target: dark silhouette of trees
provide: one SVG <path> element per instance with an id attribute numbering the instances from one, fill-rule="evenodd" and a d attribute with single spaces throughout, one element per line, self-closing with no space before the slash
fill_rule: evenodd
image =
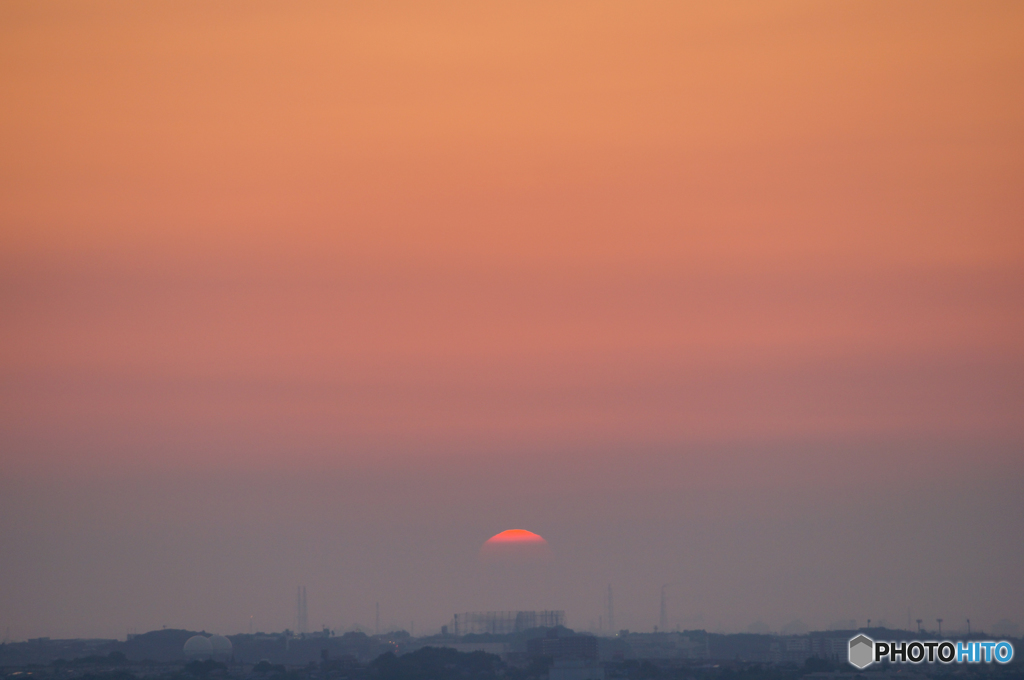
<path id="1" fill-rule="evenodd" d="M 261 660 L 260 662 L 254 665 L 252 671 L 255 673 L 259 673 L 263 674 L 268 673 L 275 673 L 284 674 L 286 670 L 285 666 L 281 664 L 273 664 L 266 660 Z"/>
<path id="2" fill-rule="evenodd" d="M 221 670 L 225 672 L 227 668 L 225 664 L 209 659 L 206 660 L 195 660 L 188 663 L 184 666 L 183 671 L 190 675 L 198 677 L 204 677 L 213 671 Z"/>
<path id="3" fill-rule="evenodd" d="M 450 648 L 425 647 L 408 654 L 397 656 L 390 652 L 383 654 L 370 663 L 371 676 L 377 680 L 488 680 L 496 678 L 502 663 L 499 657 L 482 652 L 462 653 Z"/>

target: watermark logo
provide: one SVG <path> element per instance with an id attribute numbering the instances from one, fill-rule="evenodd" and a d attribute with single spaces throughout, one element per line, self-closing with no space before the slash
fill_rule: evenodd
<path id="1" fill-rule="evenodd" d="M 874 641 L 866 636 L 862 634 L 852 638 L 849 642 L 849 659 L 850 663 L 859 669 L 863 669 L 873 662 L 874 648 Z"/>
<path id="2" fill-rule="evenodd" d="M 850 663 L 858 669 L 863 669 L 871 664 L 886 661 L 893 663 L 933 663 L 937 661 L 944 664 L 955 663 L 1008 663 L 1013 659 L 1014 651 L 1012 644 L 1006 641 L 904 641 L 898 642 L 876 641 L 862 634 L 849 639 L 848 658 Z"/>

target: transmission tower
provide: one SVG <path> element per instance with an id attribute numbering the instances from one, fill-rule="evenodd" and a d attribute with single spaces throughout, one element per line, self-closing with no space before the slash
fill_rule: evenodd
<path id="1" fill-rule="evenodd" d="M 668 621 L 667 602 L 668 597 L 666 592 L 669 584 L 661 585 L 660 594 L 660 609 L 659 626 L 662 631 L 666 631 L 668 626 L 667 619 Z"/>
<path id="2" fill-rule="evenodd" d="M 307 606 L 306 589 L 304 585 L 297 587 L 297 618 L 296 622 L 297 632 L 301 634 L 308 634 L 308 610 Z"/>
<path id="3" fill-rule="evenodd" d="M 613 603 L 612 588 L 609 584 L 607 591 L 607 623 L 608 629 L 613 636 L 615 634 L 614 611 Z"/>

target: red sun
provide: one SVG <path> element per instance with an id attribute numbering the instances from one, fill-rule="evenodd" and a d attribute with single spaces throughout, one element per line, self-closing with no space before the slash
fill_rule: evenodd
<path id="1" fill-rule="evenodd" d="M 545 539 L 540 535 L 530 531 L 519 529 L 511 529 L 500 532 L 489 539 L 481 546 L 479 555 L 482 561 L 494 563 L 506 562 L 519 564 L 546 561 L 551 555 L 550 547 Z"/>

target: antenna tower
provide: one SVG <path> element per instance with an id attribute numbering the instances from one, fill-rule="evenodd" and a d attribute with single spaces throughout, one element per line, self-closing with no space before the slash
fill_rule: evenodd
<path id="1" fill-rule="evenodd" d="M 615 632 L 614 614 L 612 588 L 609 584 L 607 592 L 607 623 L 608 629 L 613 636 Z"/>
<path id="2" fill-rule="evenodd" d="M 308 633 L 308 610 L 307 605 L 306 590 L 305 586 L 299 586 L 297 589 L 297 633 L 304 634 Z"/>
<path id="3" fill-rule="evenodd" d="M 668 596 L 666 591 L 670 584 L 661 585 L 660 596 L 660 609 L 659 626 L 662 631 L 667 631 L 668 625 L 668 617 L 667 606 Z"/>

